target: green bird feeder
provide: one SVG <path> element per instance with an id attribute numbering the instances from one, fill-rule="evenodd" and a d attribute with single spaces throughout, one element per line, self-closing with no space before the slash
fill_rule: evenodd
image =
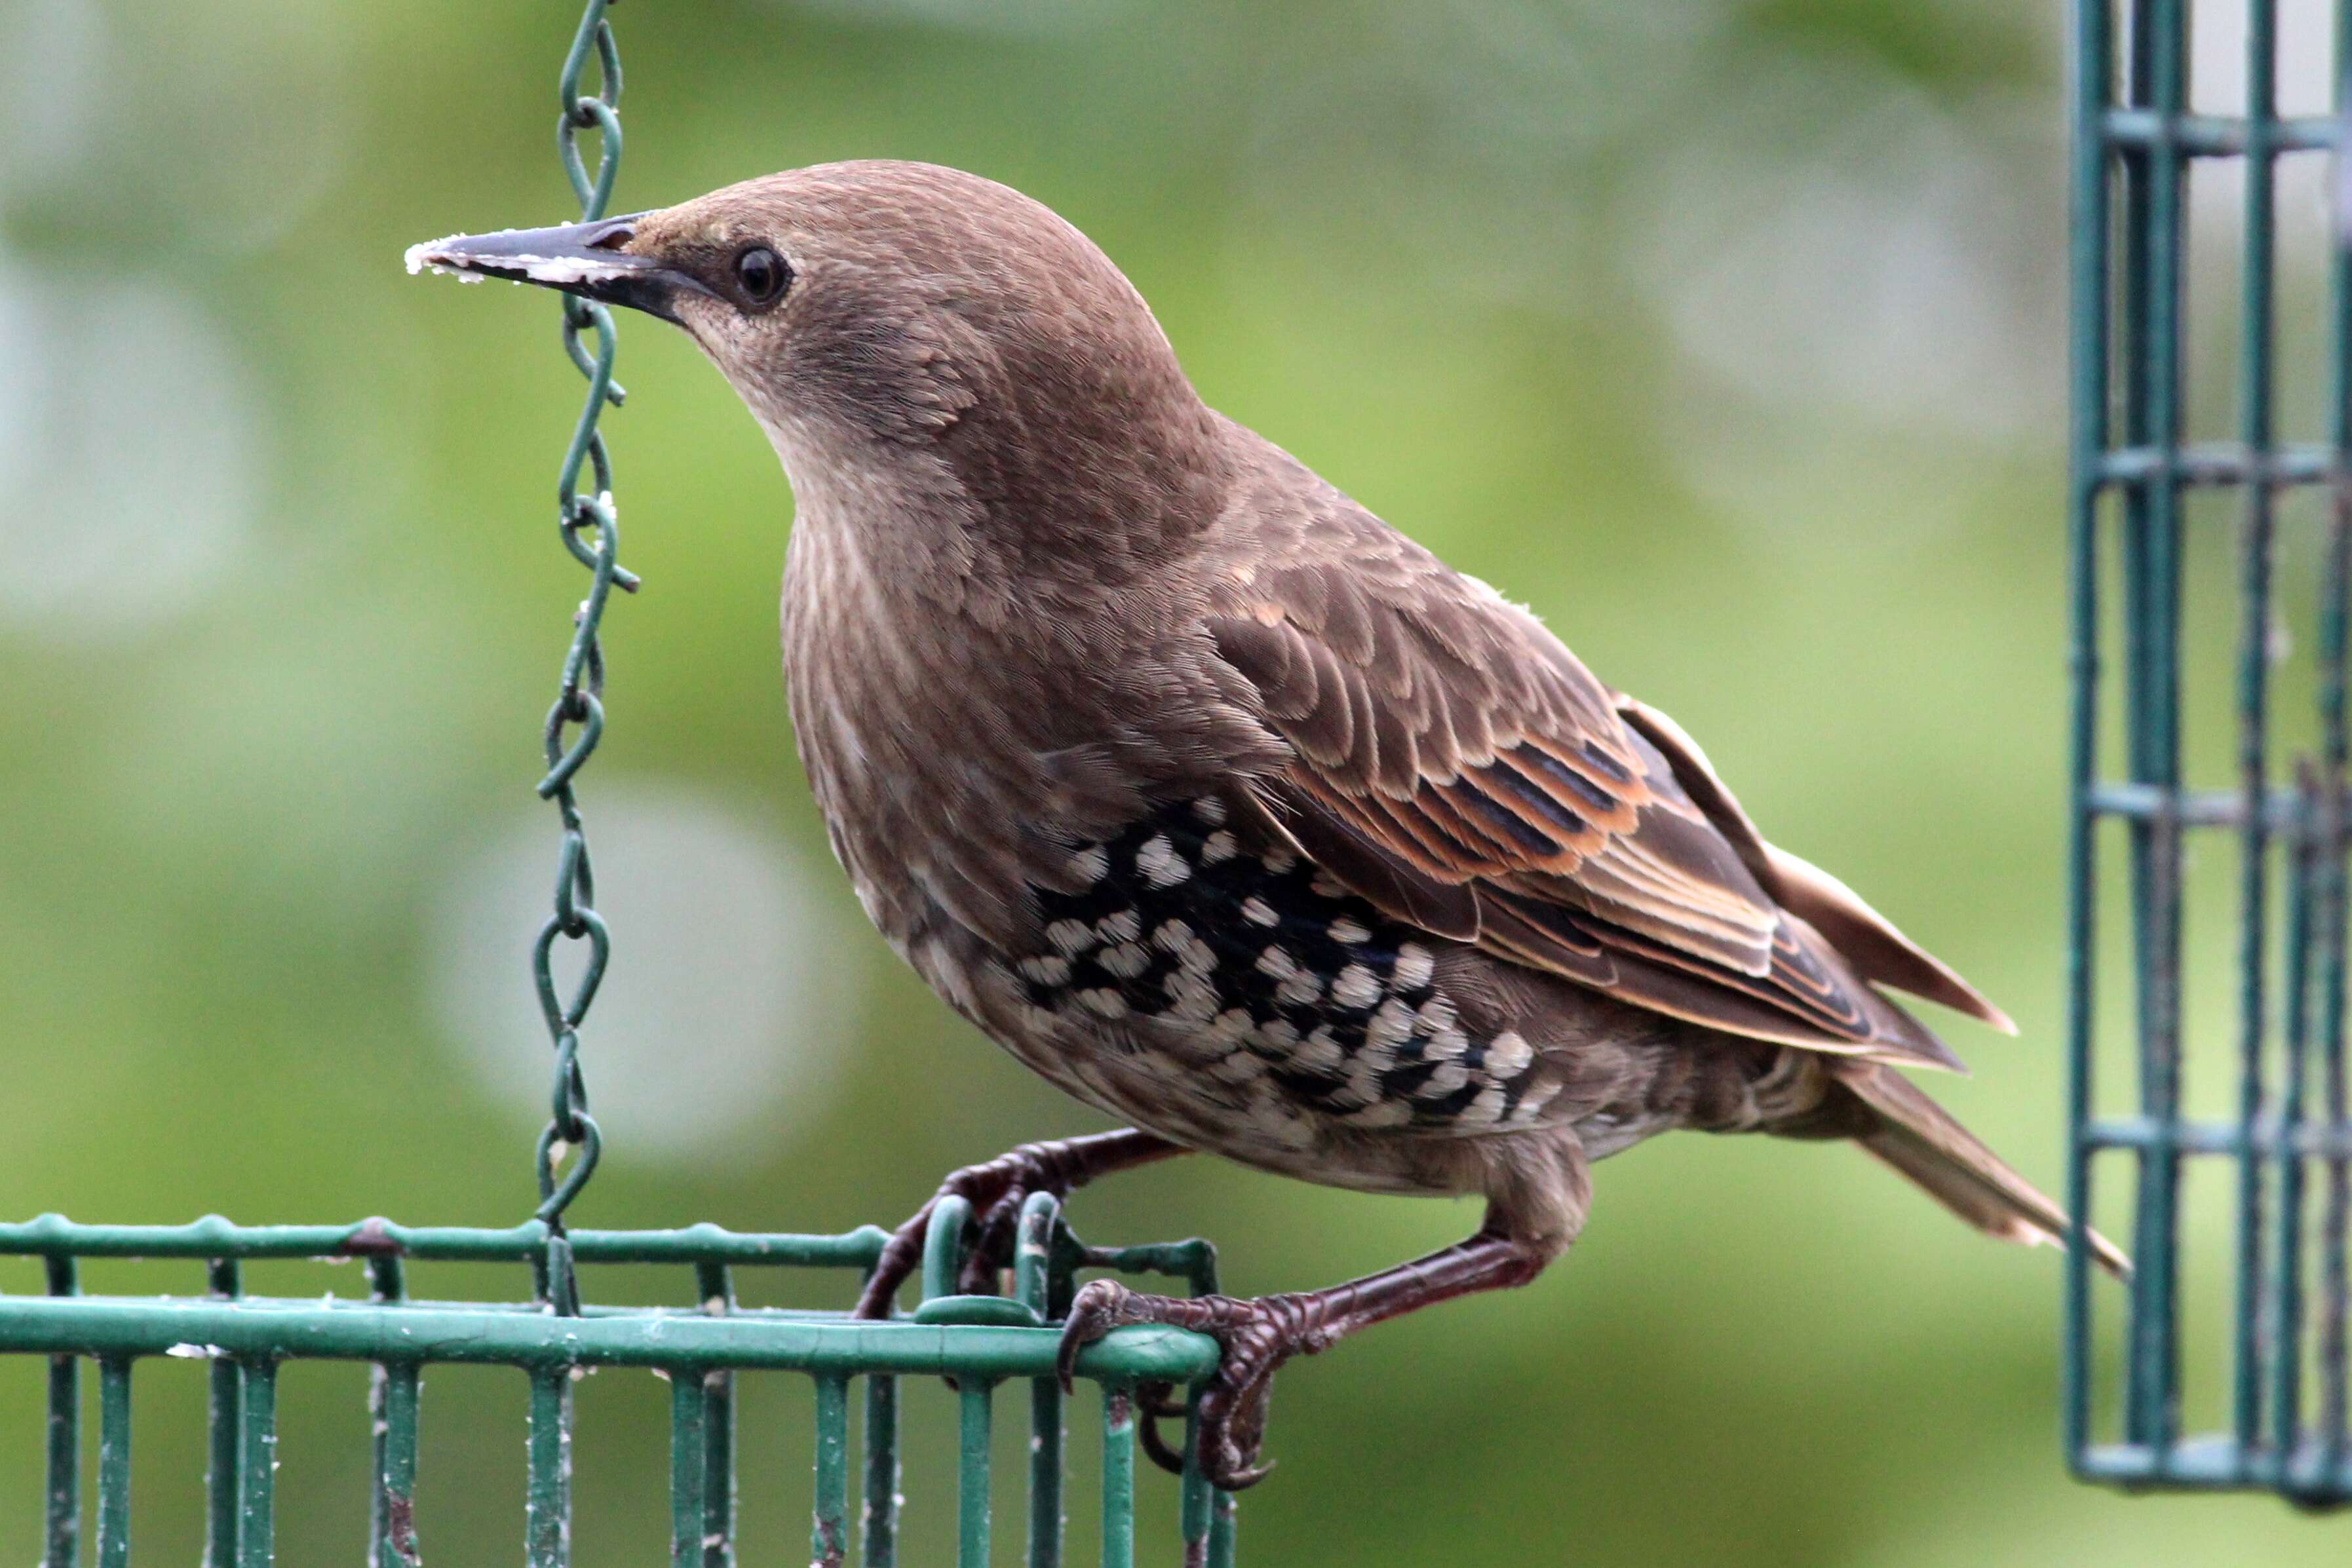
<path id="1" fill-rule="evenodd" d="M 2079 1476 L 2129 1488 L 2269 1489 L 2315 1508 L 2352 1500 L 2347 1402 L 2347 1243 L 2352 1154 L 2346 1060 L 2347 591 L 2352 591 L 2352 286 L 2340 193 L 2325 231 L 2298 233 L 2281 185 L 2294 158 L 2339 193 L 2344 91 L 2328 115 L 2283 118 L 2277 0 L 2247 0 L 2241 113 L 2197 112 L 2189 0 L 2076 0 L 2072 76 L 2072 733 L 2070 1205 L 2079 1228 L 2101 1201 L 2122 1198 L 2137 1272 L 2110 1304 L 2078 1244 L 2069 1260 L 2065 1322 L 2065 1448 Z M 2230 1293 L 2218 1334 L 2184 1332 L 2184 1295 L 2226 1276 Z M 2189 220 L 2191 189 L 2231 189 L 2233 201 Z M 2342 81 L 2352 5 L 2337 5 L 2335 80 Z M 2282 264 L 2300 259 L 2325 287 L 2293 291 Z M 2227 1197 L 2226 1211 L 2186 1201 L 2191 1184 Z M 2297 431 L 2296 394 L 2316 413 Z"/>

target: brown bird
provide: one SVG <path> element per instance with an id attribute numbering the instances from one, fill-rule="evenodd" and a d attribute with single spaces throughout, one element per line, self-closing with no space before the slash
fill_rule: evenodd
<path id="1" fill-rule="evenodd" d="M 409 265 L 511 278 L 652 312 L 682 327 L 740 394 L 782 458 L 798 507 L 782 590 L 783 661 L 800 750 L 835 852 L 878 930 L 950 1005 L 1030 1068 L 1131 1129 L 1028 1146 L 945 1181 L 975 1206 L 971 1288 L 995 1276 L 1024 1197 L 1190 1151 L 1360 1192 L 1484 1197 L 1485 1223 L 1462 1244 L 1335 1288 L 1254 1299 L 1170 1300 L 1093 1281 L 1070 1310 L 1064 1357 L 1119 1324 L 1172 1323 L 1216 1336 L 1225 1352 L 1197 1429 L 1202 1467 L 1221 1486 L 1254 1481 L 1271 1375 L 1285 1359 L 1435 1301 L 1529 1281 L 1575 1240 L 1590 1207 L 1590 1163 L 1672 1128 L 1854 1140 L 1980 1230 L 2017 1241 L 2062 1241 L 2068 1218 L 1896 1071 L 1959 1063 L 1883 989 L 1907 991 L 2014 1033 L 2002 1013 L 1832 876 L 1765 841 L 1696 744 L 1666 716 L 1600 683 L 1531 613 L 1435 559 L 1265 439 L 1205 405 L 1138 291 L 1077 229 L 1012 189 L 944 167 L 865 161 L 788 172 L 631 217 L 420 245 Z M 896 1235 L 859 1307 L 882 1316 L 917 1259 L 929 1206 Z"/>

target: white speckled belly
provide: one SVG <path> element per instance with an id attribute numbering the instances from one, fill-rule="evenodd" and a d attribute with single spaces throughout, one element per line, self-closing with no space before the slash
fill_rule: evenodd
<path id="1" fill-rule="evenodd" d="M 1474 1033 L 1436 980 L 1432 940 L 1392 920 L 1283 850 L 1252 852 L 1225 824 L 1223 804 L 1212 798 L 1165 809 L 1110 841 L 1081 846 L 1072 859 L 1074 892 L 1037 890 L 1044 941 L 1010 959 L 1041 1038 L 1089 1042 L 1095 1060 L 1039 1068 L 1058 1078 L 1074 1069 L 1098 1099 L 1174 1137 L 1261 1165 L 1276 1165 L 1385 1129 L 1433 1134 L 1504 1131 L 1533 1121 L 1556 1090 L 1518 1033 Z"/>

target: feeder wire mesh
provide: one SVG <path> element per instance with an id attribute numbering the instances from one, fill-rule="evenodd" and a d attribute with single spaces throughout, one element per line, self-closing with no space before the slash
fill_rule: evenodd
<path id="1" fill-rule="evenodd" d="M 2345 922 L 2347 599 L 2352 566 L 2352 280 L 2341 241 L 2330 243 L 2325 323 L 2286 322 L 2325 344 L 2324 441 L 2298 445 L 2279 439 L 2279 168 L 2284 156 L 2339 150 L 2344 94 L 2333 117 L 2282 117 L 2278 0 L 2246 0 L 2244 113 L 2192 113 L 2189 0 L 2075 0 L 2073 69 L 2073 438 L 2070 512 L 2074 683 L 2070 952 L 2070 1204 L 2075 1221 L 2065 1308 L 2065 1447 L 2078 1475 L 2131 1486 L 2269 1488 L 2315 1506 L 2352 1500 L 2346 1399 L 2347 1155 Z M 2193 496 L 2233 500 L 2237 524 L 2234 788 L 2192 789 L 2183 768 L 2184 570 Z M 2186 442 L 2189 173 L 2231 161 L 2243 167 L 2235 442 Z M 2183 1087 L 2196 1051 L 2181 998 L 2189 835 L 2234 834 L 2238 873 L 2233 1117 L 2198 1119 Z M 2184 1226 L 2183 1177 L 2198 1161 L 2224 1164 L 2233 1177 L 2226 1431 L 2184 1433 L 2182 1285 L 2192 1227 Z M 2273 779 L 2281 507 L 2300 492 L 2323 497 L 2314 676 L 2316 749 Z M 2131 1163 L 2135 1274 L 2126 1290 L 2120 1356 L 2119 1434 L 2100 1441 L 2094 1402 L 2104 1397 L 2085 1233 L 2104 1152 Z M 2101 868 L 2109 822 L 2125 837 L 2137 1112 L 2103 1116 L 2095 1090 Z M 2115 628 L 2120 651 L 2120 690 L 2102 684 L 2103 632 Z M 2102 734 L 2119 731 L 2122 779 L 2103 766 Z M 2352 5 L 2335 6 L 2340 74 Z"/>

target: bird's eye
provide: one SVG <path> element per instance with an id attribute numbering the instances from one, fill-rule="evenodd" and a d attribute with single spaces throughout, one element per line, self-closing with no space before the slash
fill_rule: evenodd
<path id="1" fill-rule="evenodd" d="M 793 277 L 790 267 L 773 249 L 759 245 L 744 251 L 736 258 L 735 268 L 738 280 L 747 297 L 756 305 L 764 306 L 772 304 L 782 295 Z"/>

